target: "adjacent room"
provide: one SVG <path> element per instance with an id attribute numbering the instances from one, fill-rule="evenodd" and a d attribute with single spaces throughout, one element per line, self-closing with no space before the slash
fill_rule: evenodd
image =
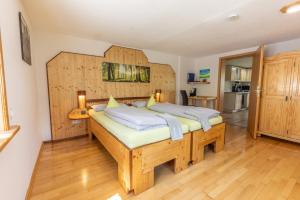
<path id="1" fill-rule="evenodd" d="M 121 0 L 42 0 L 0 0 L 0 200 L 128 200 L 133 199 L 190 200 L 194 199 L 213 200 L 263 200 L 267 199 L 300 200 L 300 25 L 300 0 L 294 0 L 205 0 L 201 1 L 187 0 Z"/>
<path id="2" fill-rule="evenodd" d="M 225 81 L 224 88 L 222 88 L 223 94 L 223 106 L 219 106 L 223 108 L 223 115 L 224 121 L 232 125 L 240 126 L 246 128 L 248 125 L 248 119 L 249 97 L 250 97 L 249 93 L 251 85 L 251 79 L 253 60 L 253 56 L 247 56 L 249 57 L 233 58 L 226 59 L 225 64 L 221 67 L 225 67 Z"/>

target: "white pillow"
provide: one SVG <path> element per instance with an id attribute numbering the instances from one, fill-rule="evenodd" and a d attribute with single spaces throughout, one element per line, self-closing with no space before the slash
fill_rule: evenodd
<path id="1" fill-rule="evenodd" d="M 132 103 L 132 106 L 137 107 L 137 108 L 146 107 L 147 102 L 145 101 L 136 101 Z"/>
<path id="2" fill-rule="evenodd" d="M 96 112 L 103 111 L 104 111 L 107 106 L 106 104 L 96 104 L 91 106 Z"/>

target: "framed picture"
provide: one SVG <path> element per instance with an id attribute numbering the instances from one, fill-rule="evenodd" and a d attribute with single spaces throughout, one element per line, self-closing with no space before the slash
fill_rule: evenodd
<path id="1" fill-rule="evenodd" d="M 199 76 L 200 79 L 209 79 L 210 77 L 210 69 L 208 68 L 204 69 L 200 69 Z"/>
<path id="2" fill-rule="evenodd" d="M 116 82 L 138 82 L 149 83 L 150 81 L 150 67 L 121 64 L 115 63 L 103 62 L 102 65 L 102 79 L 103 81 Z"/>
<path id="3" fill-rule="evenodd" d="M 30 37 L 29 30 L 27 25 L 20 11 L 19 14 L 19 18 L 20 34 L 21 46 L 22 58 L 26 63 L 30 65 L 32 64 L 31 59 L 31 54 Z"/>

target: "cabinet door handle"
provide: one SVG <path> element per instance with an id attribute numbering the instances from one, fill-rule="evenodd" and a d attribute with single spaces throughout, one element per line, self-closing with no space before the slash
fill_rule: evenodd
<path id="1" fill-rule="evenodd" d="M 285 101 L 288 101 L 288 96 L 286 96 L 285 99 Z"/>

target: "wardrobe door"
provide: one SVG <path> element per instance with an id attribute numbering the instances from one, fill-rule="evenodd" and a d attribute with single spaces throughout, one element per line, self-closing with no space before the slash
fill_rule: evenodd
<path id="1" fill-rule="evenodd" d="M 287 132 L 287 119 L 289 104 L 288 98 L 290 91 L 291 69 L 292 69 L 291 65 L 293 61 L 292 59 L 278 59 L 266 61 L 264 66 L 263 73 L 263 86 L 261 100 L 261 106 L 259 124 L 259 132 L 269 133 L 270 134 L 282 136 L 286 136 Z"/>
<path id="2" fill-rule="evenodd" d="M 292 83 L 292 91 L 290 99 L 289 121 L 288 132 L 288 137 L 295 139 L 300 139 L 300 57 L 296 57 L 294 61 L 293 73 L 292 78 L 293 76 Z"/>

